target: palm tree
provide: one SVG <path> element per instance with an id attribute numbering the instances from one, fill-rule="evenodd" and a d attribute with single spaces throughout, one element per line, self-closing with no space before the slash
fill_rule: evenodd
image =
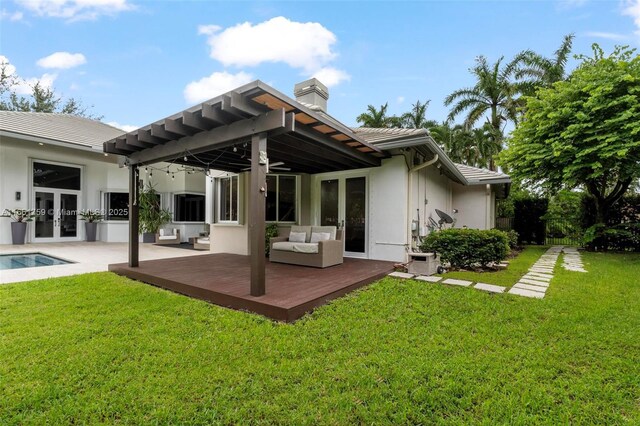
<path id="1" fill-rule="evenodd" d="M 519 84 L 522 92 L 527 95 L 533 95 L 538 87 L 548 87 L 558 81 L 566 80 L 566 66 L 572 49 L 572 45 L 575 35 L 573 34 L 567 34 L 564 38 L 560 46 L 555 52 L 553 57 L 547 58 L 531 50 L 526 50 L 520 53 L 515 57 L 513 62 L 517 64 L 518 69 L 514 72 L 516 79 L 520 80 Z"/>
<path id="2" fill-rule="evenodd" d="M 386 114 L 388 107 L 388 103 L 383 104 L 378 111 L 373 105 L 368 105 L 367 112 L 361 114 L 356 118 L 357 122 L 362 124 L 363 127 L 384 128 L 389 127 L 390 123 L 390 117 L 387 117 Z"/>
<path id="3" fill-rule="evenodd" d="M 513 61 L 502 66 L 503 56 L 491 66 L 483 55 L 476 59 L 476 66 L 470 70 L 477 80 L 475 86 L 454 91 L 445 100 L 445 106 L 453 105 L 447 119 L 452 120 L 462 113 L 466 113 L 464 124 L 467 129 L 471 129 L 483 116 L 493 129 L 494 135 L 499 137 L 497 142 L 501 148 L 504 129 L 507 122 L 517 123 L 517 88 L 511 81 L 516 65 Z M 495 170 L 495 163 L 492 157 L 489 162 L 491 170 Z"/>
<path id="4" fill-rule="evenodd" d="M 422 103 L 418 100 L 415 104 L 412 104 L 412 109 L 408 112 L 404 113 L 401 117 L 401 121 L 402 127 L 409 128 L 427 128 L 438 123 L 431 120 L 426 120 L 426 113 L 430 100 L 425 101 L 427 102 Z"/>

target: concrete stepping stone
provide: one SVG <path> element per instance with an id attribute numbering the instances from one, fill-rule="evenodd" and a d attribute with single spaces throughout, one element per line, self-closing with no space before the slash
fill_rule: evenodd
<path id="1" fill-rule="evenodd" d="M 540 281 L 547 282 L 547 283 L 551 281 L 552 277 L 543 277 L 538 275 L 530 274 L 528 273 L 523 276 L 523 278 L 535 280 Z"/>
<path id="2" fill-rule="evenodd" d="M 537 291 L 542 293 L 546 293 L 546 288 L 519 282 L 513 287 L 516 288 L 523 289 L 533 291 Z"/>
<path id="3" fill-rule="evenodd" d="M 519 280 L 520 284 L 521 283 L 529 284 L 547 288 L 549 285 L 549 283 L 548 282 L 538 281 L 530 279 L 524 278 L 524 277 Z"/>
<path id="4" fill-rule="evenodd" d="M 398 271 L 394 272 L 393 272 L 388 275 L 389 276 L 397 278 L 409 279 L 414 277 L 414 274 L 412 274 L 401 272 L 396 272 Z"/>
<path id="5" fill-rule="evenodd" d="M 499 286 L 490 284 L 480 283 L 478 283 L 473 287 L 480 290 L 482 290 L 493 293 L 501 293 L 505 292 L 506 288 L 506 287 Z"/>
<path id="6" fill-rule="evenodd" d="M 473 283 L 470 281 L 454 279 L 447 279 L 443 281 L 442 282 L 442 283 L 447 284 L 462 286 L 467 287 L 471 285 Z"/>
<path id="7" fill-rule="evenodd" d="M 544 293 L 536 292 L 537 291 L 532 291 L 520 288 L 512 287 L 508 292 L 509 294 L 513 294 L 521 296 L 533 298 L 537 298 L 541 299 L 544 298 Z"/>
<path id="8" fill-rule="evenodd" d="M 421 281 L 429 282 L 433 283 L 438 282 L 442 279 L 442 277 L 430 276 L 426 276 L 420 275 L 422 276 L 416 276 L 415 279 Z"/>
<path id="9" fill-rule="evenodd" d="M 553 275 L 551 274 L 542 273 L 534 272 L 529 272 L 525 275 L 533 276 L 550 280 L 553 278 Z"/>

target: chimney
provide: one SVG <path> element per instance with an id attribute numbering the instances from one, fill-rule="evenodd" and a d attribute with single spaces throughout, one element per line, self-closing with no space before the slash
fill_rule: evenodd
<path id="1" fill-rule="evenodd" d="M 312 105 L 311 109 L 318 109 L 324 112 L 327 112 L 327 101 L 329 97 L 328 88 L 318 80 L 315 77 L 294 85 L 294 95 L 297 101 L 304 104 Z"/>

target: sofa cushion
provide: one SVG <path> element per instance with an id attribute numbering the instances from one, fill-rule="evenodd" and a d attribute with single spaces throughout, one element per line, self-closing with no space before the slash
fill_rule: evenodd
<path id="1" fill-rule="evenodd" d="M 161 235 L 157 238 L 160 240 L 175 240 L 177 237 L 174 235 Z"/>
<path id="2" fill-rule="evenodd" d="M 290 232 L 305 232 L 306 236 L 305 241 L 308 242 L 310 241 L 311 231 L 311 226 L 306 226 L 293 225 L 291 228 Z"/>
<path id="3" fill-rule="evenodd" d="M 331 234 L 328 232 L 312 232 L 311 236 L 310 243 L 316 243 L 320 241 L 330 240 Z"/>
<path id="4" fill-rule="evenodd" d="M 164 229 L 160 229 L 159 232 L 159 236 L 161 237 L 165 236 L 165 231 Z"/>
<path id="5" fill-rule="evenodd" d="M 330 233 L 330 240 L 335 240 L 336 238 L 336 227 L 334 226 L 312 226 L 311 229 L 311 233 Z"/>
<path id="6" fill-rule="evenodd" d="M 291 242 L 302 243 L 306 242 L 306 233 L 304 232 L 290 232 L 288 240 Z"/>
<path id="7" fill-rule="evenodd" d="M 303 253 L 310 253 L 308 254 L 318 253 L 318 243 L 298 243 L 286 241 L 284 242 L 274 242 L 273 245 L 272 250 L 288 251 L 292 252 Z"/>

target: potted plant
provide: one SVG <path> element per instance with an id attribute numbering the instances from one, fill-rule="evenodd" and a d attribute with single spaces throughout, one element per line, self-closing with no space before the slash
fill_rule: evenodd
<path id="1" fill-rule="evenodd" d="M 25 243 L 27 222 L 31 222 L 36 215 L 34 210 L 22 209 L 15 209 L 13 210 L 5 209 L 4 213 L 0 216 L 12 218 L 13 222 L 11 223 L 12 237 L 12 243 L 15 245 L 20 245 Z"/>
<path id="2" fill-rule="evenodd" d="M 82 211 L 79 215 L 81 220 L 85 221 L 86 241 L 92 242 L 96 241 L 97 231 L 97 224 L 103 219 L 103 215 L 97 210 L 88 210 L 86 211 Z"/>
<path id="3" fill-rule="evenodd" d="M 171 212 L 161 207 L 160 200 L 160 196 L 150 184 L 142 190 L 138 196 L 139 206 L 139 232 L 143 234 L 143 243 L 155 243 L 155 235 L 164 224 L 169 223 L 172 219 Z"/>

